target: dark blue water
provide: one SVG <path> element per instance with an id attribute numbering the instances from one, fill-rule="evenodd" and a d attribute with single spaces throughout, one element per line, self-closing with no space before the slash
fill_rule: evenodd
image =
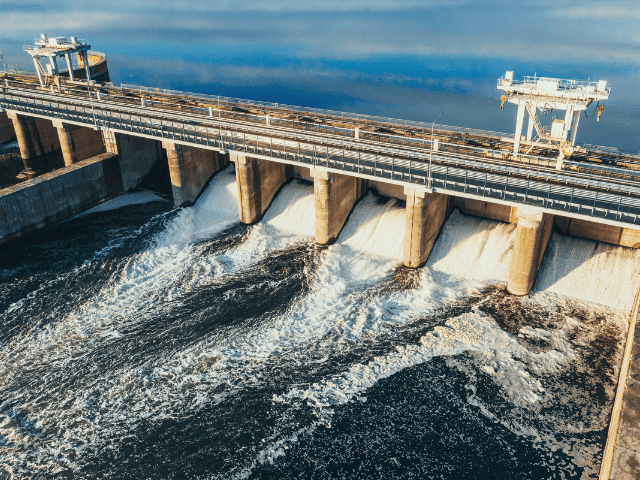
<path id="1" fill-rule="evenodd" d="M 167 200 L 142 191 L 125 197 L 118 204 L 70 220 L 0 250 L 0 478 L 597 478 L 620 362 L 633 281 L 636 256 L 628 251 L 553 234 L 533 296 L 515 299 L 504 292 L 514 227 L 453 213 L 424 268 L 412 272 L 401 267 L 404 215 L 401 202 L 370 196 L 358 204 L 336 245 L 324 249 L 313 244 L 313 187 L 298 181 L 283 189 L 260 225 L 240 226 L 232 173 L 220 174 L 194 207 L 175 211 Z M 73 0 L 63 3 L 3 2 L 0 12 L 0 48 L 8 65 L 33 69 L 21 46 L 42 34 L 84 37 L 107 56 L 113 83 L 129 83 L 430 122 L 459 126 L 512 133 L 516 111 L 509 105 L 501 112 L 496 79 L 505 73 L 610 81 L 612 92 L 601 121 L 581 119 L 578 142 L 640 150 L 636 4 L 631 1 L 591 9 L 576 1 L 520 5 L 513 2 L 209 2 L 101 2 Z"/>
<path id="2" fill-rule="evenodd" d="M 501 112 L 496 80 L 511 69 L 517 78 L 534 75 L 584 80 L 608 80 L 613 90 L 600 122 L 582 117 L 577 142 L 640 150 L 638 127 L 640 123 L 640 92 L 636 86 L 640 67 L 638 60 L 637 1 L 620 0 L 611 5 L 586 6 L 577 0 L 523 4 L 505 0 L 486 2 L 450 1 L 414 2 L 381 0 L 372 2 L 343 1 L 227 2 L 174 2 L 158 0 L 151 2 L 72 0 L 59 4 L 36 0 L 26 2 L 3 2 L 0 45 L 6 64 L 33 71 L 31 59 L 21 48 L 42 34 L 86 37 L 94 50 L 106 53 L 113 83 L 137 84 L 211 94 L 431 122 L 441 113 L 440 124 L 512 133 L 515 129 L 515 107 L 509 103 Z M 561 119 L 564 112 L 552 113 Z M 541 119 L 550 124 L 551 116 Z"/>
<path id="3" fill-rule="evenodd" d="M 260 225 L 245 226 L 238 224 L 233 172 L 219 173 L 195 207 L 179 210 L 147 191 L 125 196 L 115 205 L 65 222 L 0 251 L 0 478 L 534 478 L 595 478 L 603 448 L 625 331 L 625 317 L 610 310 L 543 293 L 524 299 L 507 295 L 502 284 L 483 279 L 505 274 L 513 233 L 512 226 L 453 214 L 426 267 L 412 272 L 399 266 L 404 215 L 401 203 L 370 195 L 356 207 L 336 246 L 318 248 L 311 239 L 313 219 L 301 214 L 313 203 L 312 186 L 296 180 L 282 191 Z M 478 234 L 494 242 L 479 246 Z"/>

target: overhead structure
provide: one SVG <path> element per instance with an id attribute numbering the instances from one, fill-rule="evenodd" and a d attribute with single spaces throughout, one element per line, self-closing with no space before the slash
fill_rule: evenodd
<path id="1" fill-rule="evenodd" d="M 533 141 L 527 153 L 538 143 L 542 142 L 559 150 L 557 168 L 561 170 L 563 159 L 573 154 L 581 112 L 586 110 L 591 103 L 597 102 L 596 110 L 598 122 L 604 107 L 604 103 L 609 97 L 611 90 L 606 80 L 592 82 L 532 76 L 523 77 L 523 80 L 514 80 L 512 71 L 507 71 L 505 76 L 498 79 L 497 89 L 507 92 L 501 97 L 503 109 L 505 100 L 518 105 L 513 153 L 520 153 L 525 110 L 529 117 L 526 139 L 527 143 Z M 547 114 L 554 110 L 565 110 L 564 119 L 554 119 L 550 127 L 542 125 L 538 116 L 538 112 Z M 532 139 L 534 127 L 536 131 L 536 137 Z"/>
<path id="2" fill-rule="evenodd" d="M 70 79 L 74 81 L 73 55 L 83 59 L 84 67 L 86 71 L 87 82 L 89 82 L 91 77 L 89 67 L 88 53 L 90 46 L 86 41 L 80 40 L 76 37 L 70 37 L 67 41 L 67 37 L 56 37 L 48 38 L 47 34 L 42 34 L 40 39 L 35 41 L 35 46 L 25 46 L 24 49 L 32 56 L 41 85 L 46 87 L 46 78 L 52 78 L 58 82 L 60 73 L 57 63 L 57 57 L 65 57 Z M 44 58 L 49 61 L 44 67 L 40 60 Z"/>

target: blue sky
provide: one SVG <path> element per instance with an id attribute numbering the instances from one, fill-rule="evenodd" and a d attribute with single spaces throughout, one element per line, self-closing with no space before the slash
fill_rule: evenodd
<path id="1" fill-rule="evenodd" d="M 41 33 L 86 37 L 95 49 L 107 53 L 114 82 L 136 83 L 210 93 L 222 92 L 235 96 L 329 108 L 337 108 L 428 121 L 442 109 L 452 124 L 510 132 L 513 119 L 495 111 L 495 80 L 507 70 L 514 70 L 517 76 L 534 74 L 582 79 L 607 79 L 614 89 L 606 111 L 614 110 L 609 125 L 580 126 L 589 136 L 600 131 L 601 138 L 581 140 L 608 143 L 614 132 L 626 148 L 640 148 L 634 128 L 639 123 L 640 90 L 637 86 L 640 69 L 640 1 L 586 1 L 540 0 L 536 2 L 445 0 L 418 1 L 368 0 L 201 1 L 163 0 L 142 2 L 118 0 L 105 1 L 23 2 L 0 0 L 0 47 L 8 64 L 30 69 L 29 58 L 21 51 L 22 42 L 30 43 Z"/>

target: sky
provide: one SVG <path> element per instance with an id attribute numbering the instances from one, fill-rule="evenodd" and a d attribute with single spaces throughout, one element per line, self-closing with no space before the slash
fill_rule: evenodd
<path id="1" fill-rule="evenodd" d="M 640 62 L 640 1 L 585 1 L 541 0 L 534 2 L 446 0 L 367 0 L 200 1 L 162 0 L 141 2 L 132 0 L 44 2 L 40 0 L 25 2 L 0 0 L 0 48 L 7 64 L 29 70 L 33 69 L 21 48 L 44 32 L 51 36 L 79 36 L 107 55 L 112 81 L 153 86 L 373 114 L 431 122 L 441 112 L 448 124 L 510 132 L 514 129 L 514 113 L 507 109 L 500 114 L 496 80 L 507 70 L 515 70 L 515 76 L 533 75 L 609 81 L 613 91 L 600 124 L 581 123 L 578 141 L 639 150 Z"/>

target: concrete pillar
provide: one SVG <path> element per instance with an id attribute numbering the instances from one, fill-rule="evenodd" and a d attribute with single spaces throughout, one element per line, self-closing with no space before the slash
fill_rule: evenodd
<path id="1" fill-rule="evenodd" d="M 515 134 L 514 145 L 514 153 L 519 153 L 520 143 L 521 141 L 524 117 L 526 107 L 523 101 L 518 105 L 517 117 Z"/>
<path id="2" fill-rule="evenodd" d="M 278 191 L 285 183 L 293 178 L 293 166 L 254 158 L 233 152 L 230 155 L 230 159 L 235 165 L 239 206 L 240 221 L 245 224 L 254 224 L 261 219 Z"/>
<path id="3" fill-rule="evenodd" d="M 451 197 L 445 194 L 429 193 L 409 187 L 405 187 L 404 192 L 406 196 L 406 215 L 403 264 L 410 268 L 419 268 L 425 264 L 443 224 L 451 213 L 453 204 Z"/>
<path id="4" fill-rule="evenodd" d="M 80 161 L 99 155 L 106 152 L 106 150 L 101 132 L 87 127 L 82 127 L 65 123 L 59 120 L 55 120 L 51 122 L 56 129 L 64 160 L 66 166 L 69 166 Z M 113 154 L 118 152 L 109 152 Z"/>
<path id="5" fill-rule="evenodd" d="M 507 289 L 512 295 L 527 295 L 533 287 L 545 250 L 553 228 L 553 215 L 547 214 L 532 208 L 518 208 L 516 236 L 512 254 L 512 258 Z"/>
<path id="6" fill-rule="evenodd" d="M 527 132 L 526 139 L 527 141 L 531 141 L 533 135 L 533 131 L 535 119 L 535 117 L 530 113 L 528 117 Z M 531 109 L 534 115 L 537 113 L 537 107 L 535 103 L 534 103 L 532 104 L 531 105 Z"/>
<path id="7" fill-rule="evenodd" d="M 355 204 L 366 195 L 368 185 L 365 179 L 330 172 L 320 168 L 316 168 L 309 171 L 314 180 L 315 214 L 315 239 L 318 244 L 326 245 L 335 242 Z"/>
<path id="8" fill-rule="evenodd" d="M 70 166 L 77 162 L 78 160 L 75 153 L 75 146 L 72 138 L 70 125 L 59 121 L 53 121 L 53 124 L 57 129 L 64 160 L 66 166 Z"/>
<path id="9" fill-rule="evenodd" d="M 37 156 L 35 151 L 30 147 L 31 143 L 27 141 L 29 133 L 28 128 L 23 121 L 23 117 L 14 112 L 8 112 L 8 116 L 12 121 L 19 146 L 23 163 L 25 169 L 29 169 L 33 167 L 33 158 Z"/>
<path id="10" fill-rule="evenodd" d="M 205 186 L 213 175 L 227 166 L 226 157 L 220 155 L 215 151 L 168 142 L 163 142 L 162 146 L 166 150 L 173 192 L 174 204 L 179 207 L 193 205 Z"/>

